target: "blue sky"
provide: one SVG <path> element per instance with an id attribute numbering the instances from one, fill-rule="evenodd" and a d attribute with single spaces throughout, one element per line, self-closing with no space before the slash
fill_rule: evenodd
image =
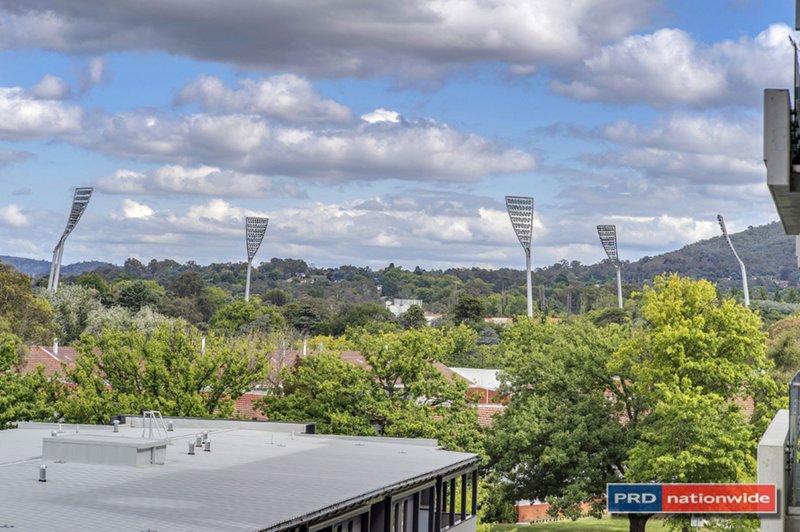
<path id="1" fill-rule="evenodd" d="M 64 227 L 74 186 L 93 186 L 96 190 L 84 217 L 65 247 L 64 262 L 101 259 L 121 264 L 128 256 L 200 262 L 244 260 L 244 216 L 269 216 L 270 226 L 256 261 L 276 256 L 302 258 L 318 266 L 349 264 L 382 267 L 391 262 L 408 267 L 523 267 L 522 254 L 504 210 L 504 194 L 535 197 L 534 267 L 565 259 L 592 263 L 604 258 L 594 226 L 616 223 L 622 259 L 634 260 L 719 234 L 715 215 L 722 212 L 731 231 L 776 220 L 761 162 L 761 100 L 764 87 L 788 88 L 791 83 L 794 2 L 783 0 L 644 1 L 640 0 L 429 0 L 415 2 L 197 0 L 190 9 L 180 0 L 125 0 L 102 6 L 88 0 L 0 0 L 0 254 L 48 259 Z"/>

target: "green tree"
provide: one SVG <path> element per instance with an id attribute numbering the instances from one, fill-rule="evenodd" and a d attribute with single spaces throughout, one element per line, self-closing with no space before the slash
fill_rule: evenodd
<path id="1" fill-rule="evenodd" d="M 389 310 L 383 305 L 378 303 L 354 303 L 350 304 L 345 304 L 330 321 L 329 330 L 328 332 L 333 335 L 340 335 L 344 333 L 347 328 L 354 328 L 367 326 L 368 324 L 389 322 L 393 320 L 393 316 Z"/>
<path id="2" fill-rule="evenodd" d="M 202 313 L 203 321 L 209 321 L 216 311 L 218 310 L 230 300 L 230 294 L 221 288 L 213 286 L 206 286 L 197 299 L 198 310 Z"/>
<path id="3" fill-rule="evenodd" d="M 200 347 L 203 334 L 195 328 L 180 319 L 172 323 L 162 321 L 151 330 L 106 328 L 94 336 L 84 335 L 76 346 L 79 353 L 75 368 L 67 372 L 67 379 L 75 385 L 58 406 L 67 422 L 107 423 L 110 415 L 139 412 L 143 410 L 160 410 L 164 415 L 210 417 L 228 417 L 233 413 L 233 401 L 266 377 L 269 370 L 272 345 L 257 337 L 231 339 L 208 334 L 204 352 Z"/>
<path id="4" fill-rule="evenodd" d="M 507 484 L 499 487 L 517 499 L 540 499 L 550 501 L 552 510 L 574 518 L 581 516 L 581 503 L 597 503 L 604 495 L 606 483 L 619 480 L 632 438 L 632 428 L 624 401 L 610 401 L 608 394 L 618 389 L 618 380 L 606 366 L 625 331 L 616 324 L 600 330 L 584 320 L 565 320 L 559 323 L 520 318 L 504 336 L 502 348 L 507 352 L 508 364 L 506 376 L 510 399 L 504 415 L 495 417 L 493 433 L 487 439 L 486 447 L 494 470 Z M 595 504 L 594 511 L 598 515 L 602 508 Z"/>
<path id="5" fill-rule="evenodd" d="M 0 430 L 8 428 L 18 421 L 52 421 L 56 419 L 57 415 L 53 406 L 52 397 L 58 392 L 59 382 L 49 380 L 44 374 L 43 368 L 39 367 L 33 373 L 22 374 L 17 371 L 17 367 L 22 363 L 25 347 L 20 338 L 6 331 L 0 330 Z"/>
<path id="6" fill-rule="evenodd" d="M 780 402 L 775 383 L 768 374 L 771 366 L 765 354 L 765 338 L 758 315 L 731 299 L 719 300 L 713 284 L 672 275 L 655 279 L 652 287 L 645 287 L 641 296 L 642 325 L 619 349 L 610 366 L 617 371 L 626 390 L 639 405 L 639 413 L 647 414 L 636 420 L 640 434 L 630 452 L 625 471 L 626 480 L 674 482 L 738 482 L 755 478 L 754 454 L 757 441 Z M 752 417 L 745 417 L 736 401 L 752 399 L 755 407 Z M 648 516 L 631 515 L 631 530 L 643 530 Z M 685 519 L 674 518 L 675 525 L 686 525 Z"/>
<path id="7" fill-rule="evenodd" d="M 800 369 L 800 317 L 789 317 L 776 322 L 768 329 L 769 337 L 767 341 L 767 355 L 774 364 L 772 374 L 778 384 L 783 385 L 789 382 Z"/>
<path id="8" fill-rule="evenodd" d="M 122 306 L 136 312 L 146 306 L 158 308 L 164 293 L 164 289 L 152 281 L 137 279 L 130 281 L 124 281 L 118 284 L 118 303 Z"/>
<path id="9" fill-rule="evenodd" d="M 0 263 L 0 321 L 4 322 L 9 332 L 19 337 L 25 342 L 35 342 L 47 345 L 52 339 L 55 329 L 52 318 L 52 309 L 47 301 L 34 295 L 30 279 L 27 275 L 18 272 L 10 265 Z"/>
<path id="10" fill-rule="evenodd" d="M 267 301 L 278 307 L 282 306 L 288 303 L 291 299 L 289 295 L 285 291 L 278 288 L 266 290 L 266 292 L 264 297 L 266 302 Z"/>
<path id="11" fill-rule="evenodd" d="M 477 297 L 466 294 L 460 296 L 457 303 L 452 310 L 452 319 L 455 324 L 469 324 L 473 325 L 481 323 L 484 316 L 484 304 L 482 300 Z"/>
<path id="12" fill-rule="evenodd" d="M 282 328 L 285 324 L 283 317 L 271 306 L 263 305 L 256 296 L 247 301 L 238 299 L 220 308 L 209 321 L 209 325 L 216 330 L 228 334 L 249 334 L 256 331 L 267 333 Z"/>
<path id="13" fill-rule="evenodd" d="M 87 327 L 89 322 L 89 317 L 92 312 L 104 310 L 104 308 L 94 289 L 76 285 L 63 285 L 56 291 L 45 291 L 44 296 L 53 308 L 55 322 L 59 330 L 58 337 L 62 345 L 69 345 L 76 341 Z"/>
<path id="14" fill-rule="evenodd" d="M 424 327 L 427 323 L 424 311 L 419 305 L 411 305 L 408 310 L 399 316 L 398 322 L 403 329 L 416 329 Z"/>
<path id="15" fill-rule="evenodd" d="M 160 311 L 164 314 L 172 317 L 181 318 L 195 325 L 203 321 L 204 316 L 198 305 L 197 299 L 192 297 L 185 297 L 167 296 L 162 299 L 160 306 Z"/>
<path id="16" fill-rule="evenodd" d="M 475 412 L 466 402 L 466 384 L 461 381 L 450 381 L 432 363 L 441 352 L 446 341 L 438 330 L 424 329 L 411 331 L 372 334 L 362 330 L 349 344 L 361 353 L 369 364 L 364 368 L 344 361 L 336 351 L 310 355 L 284 371 L 283 386 L 277 389 L 275 395 L 267 398 L 262 407 L 270 419 L 309 419 L 319 422 L 322 430 L 343 434 L 373 434 L 401 437 L 437 438 L 448 449 L 480 451 L 481 439 Z"/>
<path id="17" fill-rule="evenodd" d="M 112 305 L 115 299 L 114 291 L 111 285 L 105 277 L 95 272 L 83 274 L 76 278 L 74 284 L 95 290 L 101 302 L 107 306 Z"/>
<path id="18" fill-rule="evenodd" d="M 205 282 L 200 274 L 196 272 L 187 271 L 179 274 L 172 283 L 171 290 L 176 296 L 184 298 L 195 298 L 199 297 L 205 287 Z"/>

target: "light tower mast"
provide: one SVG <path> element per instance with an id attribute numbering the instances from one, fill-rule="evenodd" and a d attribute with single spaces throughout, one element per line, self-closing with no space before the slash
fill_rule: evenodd
<path id="1" fill-rule="evenodd" d="M 730 237 L 727 231 L 724 220 L 722 215 L 718 213 L 717 218 L 724 237 L 740 266 L 742 278 L 744 297 L 744 303 L 745 307 L 749 307 L 749 293 L 747 277 L 746 268 L 743 262 L 740 258 L 733 245 Z"/>
<path id="2" fill-rule="evenodd" d="M 597 230 L 602 245 L 609 259 L 615 267 L 616 271 L 618 304 L 619 308 L 623 308 L 623 303 L 621 281 L 621 264 L 619 260 L 615 225 L 598 225 Z"/>
<path id="3" fill-rule="evenodd" d="M 262 242 L 266 231 L 269 220 L 268 218 L 250 217 L 246 217 L 245 223 L 246 229 L 246 243 L 248 259 L 245 296 L 245 301 L 249 301 L 251 272 L 252 261 Z"/>
<path id="4" fill-rule="evenodd" d="M 57 291 L 60 275 L 61 263 L 63 256 L 63 248 L 66 240 L 69 235 L 74 229 L 85 210 L 89 202 L 93 191 L 92 187 L 75 188 L 72 205 L 67 224 L 63 233 L 53 251 L 53 259 L 51 263 L 51 268 L 48 281 L 48 290 Z"/>
<path id="5" fill-rule="evenodd" d="M 531 243 L 533 219 L 533 197 L 511 196 L 505 196 L 507 210 L 514 230 L 525 252 L 526 258 L 527 303 L 527 313 L 530 318 L 533 314 L 532 295 L 531 266 Z"/>

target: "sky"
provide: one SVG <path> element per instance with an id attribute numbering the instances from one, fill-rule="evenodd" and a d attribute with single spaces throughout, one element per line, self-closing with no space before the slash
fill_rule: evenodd
<path id="1" fill-rule="evenodd" d="M 120 264 L 127 258 L 207 262 L 246 261 L 244 217 L 268 216 L 270 223 L 255 262 L 275 257 L 299 258 L 319 267 L 349 264 L 363 266 L 524 268 L 524 256 L 505 211 L 504 195 L 534 197 L 533 266 L 545 266 L 563 259 L 593 264 L 604 258 L 595 225 L 616 224 L 621 259 L 635 260 L 720 234 L 715 214 L 722 213 L 731 233 L 778 219 L 765 183 L 762 149 L 762 89 L 791 87 L 794 2 L 787 0 L 275 0 L 0 0 L 0 254 L 48 260 L 66 225 L 74 187 L 95 187 L 89 206 L 65 245 L 63 264 L 96 259 Z"/>

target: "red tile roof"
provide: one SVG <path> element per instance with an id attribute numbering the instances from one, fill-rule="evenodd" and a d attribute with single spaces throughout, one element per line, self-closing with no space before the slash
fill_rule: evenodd
<path id="1" fill-rule="evenodd" d="M 74 362 L 77 356 L 77 352 L 74 348 L 65 346 L 59 346 L 57 354 L 51 346 L 28 346 L 28 351 L 23 357 L 23 364 L 17 369 L 21 373 L 32 373 L 38 365 L 44 366 L 45 375 L 52 376 L 57 374 L 63 375 L 63 371 L 62 362 L 69 369 L 74 368 Z"/>

